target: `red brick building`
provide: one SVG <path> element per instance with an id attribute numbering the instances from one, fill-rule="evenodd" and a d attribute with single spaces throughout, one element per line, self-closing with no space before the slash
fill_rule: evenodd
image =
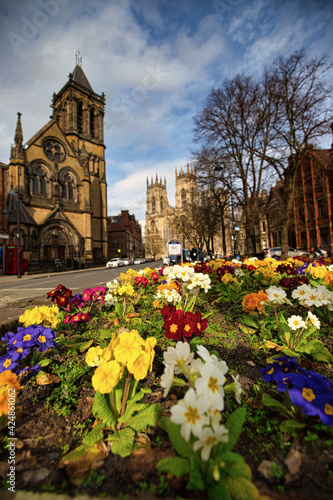
<path id="1" fill-rule="evenodd" d="M 134 215 L 129 214 L 128 210 L 122 210 L 120 215 L 108 217 L 107 227 L 108 235 L 108 258 L 120 257 L 132 259 L 143 256 L 143 249 L 141 225 L 136 220 Z"/>
<path id="2" fill-rule="evenodd" d="M 296 242 L 296 247 L 310 252 L 317 247 L 327 250 L 329 255 L 333 255 L 333 235 L 332 222 L 333 200 L 332 196 L 333 184 L 333 149 L 315 149 L 310 147 L 305 156 L 298 174 L 294 204 L 294 227 Z"/>

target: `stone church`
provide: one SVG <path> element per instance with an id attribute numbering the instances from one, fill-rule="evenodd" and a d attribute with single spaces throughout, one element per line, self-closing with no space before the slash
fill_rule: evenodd
<path id="1" fill-rule="evenodd" d="M 198 188 L 196 174 L 194 169 L 188 165 L 184 170 L 181 166 L 179 172 L 175 169 L 176 188 L 175 199 L 175 208 L 169 204 L 167 193 L 166 179 L 163 180 L 156 175 L 156 179 L 151 178 L 151 182 L 147 179 L 146 208 L 145 239 L 145 249 L 147 257 L 163 258 L 167 253 L 167 246 L 168 240 L 177 238 L 181 241 L 183 248 L 188 248 L 190 244 L 185 237 L 180 226 L 177 229 L 177 223 L 175 224 L 178 215 L 184 211 L 186 204 L 193 203 L 198 197 Z"/>
<path id="2" fill-rule="evenodd" d="M 90 84 L 82 68 L 82 61 L 77 57 L 75 67 L 67 82 L 58 93 L 53 94 L 51 119 L 27 143 L 23 142 L 21 114 L 18 113 L 16 129 L 7 174 L 7 204 L 6 209 L 9 240 L 10 244 L 17 243 L 18 226 L 24 258 L 29 259 L 29 270 L 48 268 L 55 258 L 61 259 L 64 266 L 69 267 L 79 260 L 87 266 L 105 261 L 107 257 L 107 191 L 105 167 L 105 147 L 103 139 L 103 123 L 105 104 L 105 96 L 96 94 Z"/>

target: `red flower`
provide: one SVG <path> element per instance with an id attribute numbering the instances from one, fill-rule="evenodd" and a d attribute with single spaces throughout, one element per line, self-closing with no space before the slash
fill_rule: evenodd
<path id="1" fill-rule="evenodd" d="M 183 318 L 179 315 L 174 313 L 166 317 L 164 321 L 165 334 L 168 339 L 172 339 L 176 341 L 180 340 L 183 334 L 183 330 L 184 322 Z"/>

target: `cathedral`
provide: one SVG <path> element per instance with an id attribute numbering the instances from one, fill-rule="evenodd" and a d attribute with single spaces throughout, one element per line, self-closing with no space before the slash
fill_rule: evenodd
<path id="1" fill-rule="evenodd" d="M 18 244 L 18 233 L 23 252 L 23 258 L 29 259 L 29 270 L 47 269 L 55 259 L 60 259 L 66 267 L 72 267 L 74 262 L 82 261 L 87 266 L 105 261 L 107 257 L 107 191 L 105 165 L 105 147 L 103 139 L 103 124 L 105 104 L 105 96 L 96 94 L 90 84 L 82 68 L 82 61 L 77 56 L 75 67 L 67 82 L 58 93 L 53 94 L 51 119 L 28 141 L 24 144 L 21 117 L 18 112 L 16 129 L 7 172 L 7 203 L 5 211 L 7 216 L 8 244 Z"/>
<path id="2" fill-rule="evenodd" d="M 189 247 L 190 243 L 186 238 L 180 224 L 180 220 L 176 218 L 184 211 L 187 204 L 194 203 L 198 198 L 198 187 L 196 174 L 194 169 L 188 165 L 185 170 L 181 167 L 179 172 L 175 169 L 176 188 L 175 199 L 175 207 L 171 206 L 168 201 L 166 179 L 163 180 L 156 175 L 156 179 L 151 178 L 151 182 L 147 179 L 146 208 L 145 243 L 146 257 L 163 258 L 167 253 L 167 244 L 170 239 L 180 239 L 183 248 Z"/>

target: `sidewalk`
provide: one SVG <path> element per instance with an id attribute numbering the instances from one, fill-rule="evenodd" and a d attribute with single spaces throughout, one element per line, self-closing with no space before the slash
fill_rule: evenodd
<path id="1" fill-rule="evenodd" d="M 15 330 L 17 326 L 19 316 L 22 315 L 27 308 L 33 308 L 36 306 L 45 305 L 49 306 L 54 305 L 49 298 L 48 300 L 45 294 L 42 296 L 37 296 L 25 299 L 19 299 L 8 302 L 6 307 L 0 307 L 0 335 L 3 336 L 6 332 Z M 0 275 L 0 291 L 4 288 L 6 284 L 14 283 L 18 281 L 23 282 L 21 281 L 31 280 L 45 276 L 60 276 L 65 274 L 82 272 L 82 270 L 72 270 L 68 271 L 24 275 L 20 278 L 15 275 Z M 101 268 L 90 268 L 85 271 L 87 271 Z"/>

